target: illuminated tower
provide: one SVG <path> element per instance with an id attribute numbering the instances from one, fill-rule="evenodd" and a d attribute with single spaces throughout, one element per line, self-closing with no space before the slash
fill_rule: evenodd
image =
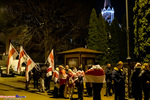
<path id="1" fill-rule="evenodd" d="M 109 24 L 111 24 L 114 18 L 114 10 L 112 6 L 111 8 L 111 4 L 110 0 L 105 0 L 104 3 L 104 7 L 101 12 L 102 15 L 104 19 L 108 21 Z"/>

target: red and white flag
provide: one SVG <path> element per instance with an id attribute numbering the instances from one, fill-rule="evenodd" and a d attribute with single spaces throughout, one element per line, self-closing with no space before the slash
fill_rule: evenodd
<path id="1" fill-rule="evenodd" d="M 86 72 L 85 75 L 84 81 L 87 82 L 101 83 L 104 83 L 105 81 L 105 75 L 104 70 L 100 67 L 94 67 L 96 66 L 93 67 Z"/>
<path id="2" fill-rule="evenodd" d="M 48 57 L 47 61 L 49 62 L 51 67 L 52 67 L 52 71 L 54 71 L 54 57 L 53 48 L 52 50 Z"/>
<path id="3" fill-rule="evenodd" d="M 52 67 L 50 65 L 47 70 L 47 74 L 46 75 L 47 77 L 52 76 Z"/>
<path id="4" fill-rule="evenodd" d="M 26 71 L 26 80 L 29 81 L 29 73 L 36 65 L 36 63 L 28 56 L 27 60 Z"/>
<path id="5" fill-rule="evenodd" d="M 53 79 L 56 84 L 59 77 L 59 72 L 55 70 L 53 73 L 52 79 Z"/>
<path id="6" fill-rule="evenodd" d="M 9 74 L 9 71 L 11 64 L 12 66 L 13 60 L 15 60 L 18 55 L 18 53 L 16 49 L 15 49 L 11 43 L 10 42 L 9 52 L 7 64 L 7 74 Z"/>
<path id="7" fill-rule="evenodd" d="M 27 55 L 25 51 L 21 45 L 20 48 L 20 54 L 18 64 L 17 70 L 20 75 L 21 67 L 22 69 L 22 64 L 23 62 L 27 62 Z"/>

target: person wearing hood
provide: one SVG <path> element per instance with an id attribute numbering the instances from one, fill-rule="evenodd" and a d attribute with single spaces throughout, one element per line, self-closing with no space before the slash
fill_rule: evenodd
<path id="1" fill-rule="evenodd" d="M 136 63 L 135 68 L 134 66 L 134 70 L 131 76 L 132 88 L 132 92 L 133 96 L 135 99 L 136 100 L 142 100 L 142 88 L 141 77 L 139 76 L 141 72 L 141 64 L 140 63 Z"/>
<path id="2" fill-rule="evenodd" d="M 122 68 L 123 67 L 123 63 L 124 62 L 120 61 L 117 63 L 117 67 L 114 67 L 114 70 L 112 72 L 112 78 L 114 81 L 115 95 L 115 100 L 125 100 L 125 75 Z"/>
<path id="3" fill-rule="evenodd" d="M 144 68 L 140 74 L 140 75 L 142 78 L 142 87 L 144 94 L 144 100 L 150 100 L 150 68 L 148 63 L 144 63 L 143 66 Z"/>

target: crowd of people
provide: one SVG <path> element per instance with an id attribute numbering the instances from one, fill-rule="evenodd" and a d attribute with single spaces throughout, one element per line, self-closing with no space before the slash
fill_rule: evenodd
<path id="1" fill-rule="evenodd" d="M 78 100 L 83 100 L 84 86 L 84 81 L 86 86 L 87 96 L 92 97 L 93 95 L 93 100 L 101 100 L 101 90 L 103 87 L 103 83 L 106 82 L 106 94 L 103 96 L 112 96 L 113 92 L 115 96 L 114 100 L 125 100 L 125 83 L 126 73 L 124 70 L 122 61 L 119 61 L 116 66 L 116 67 L 111 68 L 111 64 L 108 63 L 105 69 L 105 70 L 97 64 L 95 65 L 90 65 L 88 66 L 88 70 L 84 72 L 83 68 L 82 70 L 82 65 L 77 68 L 76 67 L 70 68 L 67 64 L 65 67 L 61 65 L 60 65 L 54 69 L 56 70 L 50 73 L 52 74 L 47 75 L 48 69 L 50 66 L 47 64 L 43 66 L 42 66 L 40 70 L 36 70 L 36 66 L 29 75 L 30 77 L 33 73 L 34 84 L 34 88 L 38 88 L 40 92 L 46 92 L 44 91 L 50 92 L 50 81 L 53 80 L 54 84 L 55 84 L 53 92 L 53 96 L 56 97 L 66 98 L 73 99 L 74 89 L 76 87 L 78 95 Z M 142 100 L 142 90 L 144 94 L 144 100 L 149 100 L 150 96 L 150 71 L 149 64 L 145 62 L 142 66 L 141 63 L 136 63 L 133 73 L 131 74 L 132 90 L 132 94 L 134 99 L 135 97 L 135 100 Z M 30 80 L 26 82 L 26 90 L 29 90 L 28 86 L 30 82 L 31 78 L 30 79 Z M 40 78 L 40 86 L 38 86 L 38 81 Z"/>

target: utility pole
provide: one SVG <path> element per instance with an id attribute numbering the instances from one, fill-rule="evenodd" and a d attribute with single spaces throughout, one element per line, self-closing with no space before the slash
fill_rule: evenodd
<path id="1" fill-rule="evenodd" d="M 130 55 L 129 42 L 129 29 L 128 16 L 128 0 L 126 0 L 126 24 L 127 38 L 127 54 L 128 68 L 128 95 L 130 99 L 131 95 L 130 90 L 131 90 L 130 86 L 130 82 L 131 70 L 131 62 L 130 64 L 131 59 Z"/>

